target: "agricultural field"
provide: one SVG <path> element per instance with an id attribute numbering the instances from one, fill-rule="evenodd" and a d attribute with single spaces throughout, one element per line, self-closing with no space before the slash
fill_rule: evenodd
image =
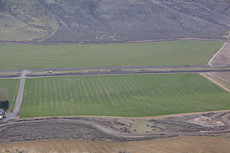
<path id="1" fill-rule="evenodd" d="M 139 117 L 192 112 L 197 112 L 230 109 L 230 94 L 198 74 L 156 74 L 154 75 L 124 75 L 102 76 L 83 76 L 59 78 L 47 78 L 27 79 L 25 87 L 23 102 L 21 108 L 20 113 L 20 117 L 58 116 L 85 115 L 114 116 Z"/>
<path id="2" fill-rule="evenodd" d="M 215 152 L 228 153 L 230 148 L 229 143 L 230 143 L 230 139 L 223 138 L 209 137 L 179 137 L 175 138 L 171 138 L 156 140 L 137 142 L 125 142 L 121 143 L 117 142 L 112 142 L 90 141 L 62 140 L 50 141 L 43 141 L 25 142 L 5 144 L 0 144 L 0 152 L 4 153 L 8 153 L 7 150 L 12 152 L 16 150 L 23 152 L 31 152 L 35 153 L 50 152 L 57 152 L 61 153 L 72 152 L 82 152 L 89 153 L 87 152 L 104 153 L 119 153 L 119 151 L 122 153 L 144 153 L 157 152 L 171 153 L 178 152 L 182 153 L 193 152 L 200 152 L 204 153 L 209 152 Z"/>
<path id="3" fill-rule="evenodd" d="M 0 79 L 0 89 L 7 90 L 9 95 L 9 103 L 10 101 L 9 105 L 10 103 L 9 109 L 12 110 L 13 110 L 15 101 L 16 99 L 17 94 L 19 85 L 19 80 L 15 79 Z"/>
<path id="4" fill-rule="evenodd" d="M 88 44 L 54 45 L 28 45 L 4 44 L 0 45 L 0 69 L 21 69 L 44 68 L 52 68 L 75 67 L 100 67 L 123 66 L 154 66 L 177 65 L 194 65 L 207 64 L 210 58 L 220 49 L 223 44 L 222 42 L 206 41 L 193 41 L 186 41 L 158 42 L 149 43 L 111 44 Z"/>

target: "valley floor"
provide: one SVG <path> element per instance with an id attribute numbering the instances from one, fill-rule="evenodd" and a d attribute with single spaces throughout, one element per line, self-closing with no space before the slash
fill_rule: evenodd
<path id="1" fill-rule="evenodd" d="M 74 148 L 76 152 L 112 152 L 116 153 L 123 150 L 129 150 L 133 153 L 140 152 L 173 152 L 177 151 L 186 152 L 190 151 L 201 152 L 219 151 L 224 152 L 229 151 L 230 137 L 230 111 L 220 111 L 216 112 L 193 113 L 155 117 L 132 118 L 112 117 L 83 117 L 79 116 L 67 117 L 48 117 L 17 119 L 7 122 L 9 123 L 0 122 L 0 152 L 27 150 L 30 149 L 35 152 L 63 152 L 69 149 L 70 153 Z M 117 109 L 112 110 L 114 116 L 121 116 L 120 112 L 127 113 L 122 116 L 147 116 L 151 116 L 151 114 L 158 115 L 163 114 L 155 111 L 170 111 L 164 114 L 184 113 L 182 112 L 173 112 L 170 110 L 165 110 L 166 107 L 184 110 L 186 108 L 190 109 L 193 105 L 195 109 L 203 107 L 207 108 L 198 111 L 218 110 L 215 101 L 221 107 L 219 110 L 227 109 L 228 99 L 229 93 L 211 83 L 207 80 L 196 74 L 172 74 L 164 75 L 156 74 L 161 77 L 154 78 L 154 75 L 138 75 L 132 76 L 128 75 L 110 76 L 103 76 L 99 78 L 94 76 L 55 78 L 50 79 L 46 78 L 26 79 L 28 84 L 26 84 L 24 96 L 24 102 L 22 106 L 21 115 L 25 117 L 44 116 L 53 116 L 60 115 L 65 101 L 70 101 L 69 105 L 62 115 L 77 115 L 64 113 L 77 111 L 78 115 L 84 115 L 84 112 L 98 111 L 98 113 L 103 112 L 100 107 L 92 107 L 91 100 L 100 105 L 101 104 L 109 101 L 110 105 L 106 104 L 108 110 L 118 105 Z M 161 108 L 151 106 L 151 100 L 155 95 L 161 105 L 163 104 Z M 138 114 L 132 114 L 133 105 L 134 103 L 136 108 L 141 107 L 140 111 L 133 111 Z M 72 107 L 76 105 L 82 106 L 79 101 L 84 101 L 84 107 L 80 108 Z M 196 94 L 201 92 L 205 90 L 203 98 L 207 98 L 202 102 L 202 96 Z M 195 97 L 192 100 L 200 103 L 199 107 L 195 104 L 191 103 L 191 97 Z M 168 102 L 172 100 L 179 101 L 178 106 Z M 25 112 L 29 110 L 36 113 L 34 116 L 26 116 L 32 112 Z M 146 105 L 140 105 L 139 100 L 147 101 Z M 152 90 L 152 85 L 155 85 L 157 90 Z M 171 96 L 161 99 L 165 94 Z M 210 105 L 207 101 L 213 101 L 213 105 Z M 71 93 L 75 90 L 78 95 Z M 138 93 L 144 93 L 138 97 Z M 53 114 L 49 115 L 51 109 Z M 87 115 L 98 115 L 96 113 Z M 218 99 L 224 103 L 218 102 Z M 125 103 L 116 103 L 122 101 Z M 205 137 L 196 137 L 198 136 L 207 136 Z M 229 75 L 227 72 L 225 77 Z M 191 113 L 191 110 L 186 111 Z M 101 114 L 106 116 L 107 114 Z M 224 96 L 220 95 L 227 94 Z"/>

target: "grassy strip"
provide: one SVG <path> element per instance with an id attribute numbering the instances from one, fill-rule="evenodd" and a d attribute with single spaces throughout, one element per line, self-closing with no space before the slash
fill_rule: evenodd
<path id="1" fill-rule="evenodd" d="M 207 64 L 210 58 L 220 49 L 223 44 L 222 42 L 204 41 L 174 41 L 170 42 L 160 42 L 148 43 L 126 44 L 92 44 L 70 45 L 4 45 L 0 45 L 0 69 L 18 69 L 41 68 L 52 68 L 75 67 L 95 67 L 128 66 L 153 66 L 176 65 L 194 65 Z"/>
<path id="2" fill-rule="evenodd" d="M 0 79 L 0 88 L 5 89 L 8 91 L 9 97 L 10 106 L 9 107 L 10 110 L 13 110 L 17 94 L 19 85 L 19 80 L 17 79 Z"/>

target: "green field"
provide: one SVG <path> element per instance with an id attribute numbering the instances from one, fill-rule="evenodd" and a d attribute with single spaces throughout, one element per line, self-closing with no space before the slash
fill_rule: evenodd
<path id="1" fill-rule="evenodd" d="M 103 76 L 83 76 L 59 78 L 49 78 L 27 79 L 25 89 L 23 101 L 20 113 L 21 117 L 57 116 L 80 115 L 91 115 L 114 116 L 128 116 L 137 117 L 192 112 L 223 110 L 230 109 L 230 94 L 204 78 L 197 74 L 156 74 L 154 75 L 125 75 Z"/>
<path id="2" fill-rule="evenodd" d="M 3 44 L 0 45 L 0 69 L 18 69 L 41 68 L 52 68 L 75 67 L 94 67 L 127 66 L 153 66 L 176 65 L 194 65 L 207 64 L 213 55 L 220 49 L 223 44 L 222 42 L 204 41 L 173 41 L 171 42 L 160 42 L 148 43 L 126 44 L 92 44 L 70 45 L 21 45 L 9 44 L 11 45 Z"/>
<path id="3" fill-rule="evenodd" d="M 0 79 L 0 88 L 2 89 L 6 89 L 8 91 L 9 97 L 10 106 L 9 109 L 12 110 L 13 110 L 15 101 L 16 99 L 18 89 L 19 85 L 19 80 L 13 79 Z"/>

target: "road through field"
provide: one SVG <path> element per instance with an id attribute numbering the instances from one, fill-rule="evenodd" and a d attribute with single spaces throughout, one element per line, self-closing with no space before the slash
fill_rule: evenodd
<path id="1" fill-rule="evenodd" d="M 26 69 L 28 71 L 36 72 L 37 71 L 66 71 L 83 70 L 108 70 L 125 69 L 137 69 L 154 68 L 160 69 L 167 68 L 198 68 L 219 67 L 230 67 L 230 62 L 229 64 L 225 64 L 211 65 L 175 65 L 157 66 L 125 66 L 107 67 L 79 67 L 61 68 L 50 68 L 32 69 Z M 19 72 L 24 70 L 24 69 L 18 69 L 12 70 L 8 69 L 10 70 L 0 70 L 0 72 Z"/>
<path id="2" fill-rule="evenodd" d="M 18 94 L 16 99 L 15 106 L 13 112 L 10 117 L 11 118 L 13 118 L 19 115 L 20 108 L 22 103 L 23 96 L 25 83 L 26 79 L 26 75 L 30 73 L 29 71 L 24 70 L 22 73 L 19 87 Z"/>
<path id="3" fill-rule="evenodd" d="M 14 109 L 12 113 L 8 113 L 6 114 L 7 118 L 3 119 L 2 122 L 7 122 L 9 120 L 13 119 L 19 115 L 20 108 L 22 103 L 23 96 L 25 83 L 26 79 L 26 75 L 30 73 L 29 71 L 24 70 L 22 73 L 20 81 L 20 83 L 17 96 L 15 103 Z"/>
<path id="4" fill-rule="evenodd" d="M 183 65 L 161 66 L 132 66 L 110 67 L 89 67 L 57 68 L 33 69 L 27 69 L 27 71 L 29 71 L 34 72 L 27 76 L 29 78 L 35 78 L 63 76 L 72 76 L 93 75 L 113 75 L 134 74 L 160 74 L 164 73 L 168 74 L 173 73 L 199 73 L 220 72 L 230 72 L 230 64 L 225 64 L 227 65 Z M 23 70 L 0 70 L 0 74 L 2 71 L 3 73 L 8 72 L 16 72 L 25 71 Z M 2 75 L 1 78 L 15 78 L 15 76 L 13 75 Z M 52 72 L 50 73 L 46 73 L 50 71 Z M 75 72 L 79 70 L 81 71 L 77 72 Z"/>

